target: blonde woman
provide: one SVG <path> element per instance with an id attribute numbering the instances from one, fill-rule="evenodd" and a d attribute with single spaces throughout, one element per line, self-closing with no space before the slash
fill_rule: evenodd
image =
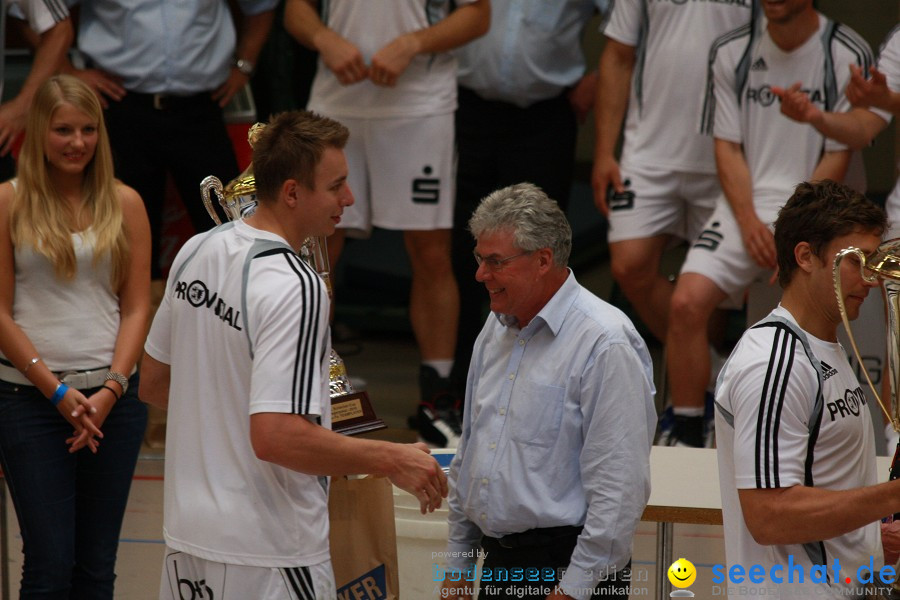
<path id="1" fill-rule="evenodd" d="M 0 184 L 0 461 L 10 489 L 22 534 L 25 555 L 20 598 L 113 598 L 114 567 L 120 529 L 134 467 L 146 423 L 146 407 L 138 400 L 135 367 L 145 335 L 149 311 L 150 232 L 144 206 L 137 193 L 114 179 L 111 154 L 98 99 L 87 86 L 71 76 L 57 76 L 44 83 L 33 98 L 15 180 Z"/>

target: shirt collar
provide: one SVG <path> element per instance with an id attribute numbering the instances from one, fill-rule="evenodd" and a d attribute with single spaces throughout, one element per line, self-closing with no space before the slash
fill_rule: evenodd
<path id="1" fill-rule="evenodd" d="M 555 337 L 563 324 L 564 320 L 576 298 L 581 287 L 576 280 L 573 271 L 567 268 L 568 274 L 564 283 L 524 329 L 528 330 L 539 327 L 536 323 L 546 323 Z M 494 313 L 501 324 L 506 327 L 518 327 L 518 322 L 515 316 L 506 314 Z"/>

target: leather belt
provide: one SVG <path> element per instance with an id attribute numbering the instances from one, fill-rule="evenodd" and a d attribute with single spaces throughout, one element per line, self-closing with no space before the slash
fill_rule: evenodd
<path id="1" fill-rule="evenodd" d="M 583 526 L 558 526 L 560 527 L 541 528 L 529 530 L 523 532 L 511 534 L 498 538 L 494 538 L 485 536 L 482 542 L 487 541 L 496 543 L 499 547 L 508 549 L 539 546 L 547 544 L 564 537 L 576 536 L 581 533 Z"/>
<path id="2" fill-rule="evenodd" d="M 204 92 L 188 95 L 182 95 L 159 93 L 145 93 L 129 91 L 123 99 L 123 101 L 137 105 L 150 106 L 154 109 L 160 111 L 167 111 L 183 109 L 213 104 L 215 104 L 211 97 L 211 92 Z"/>
<path id="3" fill-rule="evenodd" d="M 110 370 L 109 366 L 86 370 L 74 370 L 54 372 L 59 381 L 77 389 L 90 389 L 99 387 L 103 385 L 106 379 L 106 375 Z M 19 370 L 4 361 L 0 363 L 0 380 L 15 384 L 33 386 L 33 383 L 24 375 Z"/>

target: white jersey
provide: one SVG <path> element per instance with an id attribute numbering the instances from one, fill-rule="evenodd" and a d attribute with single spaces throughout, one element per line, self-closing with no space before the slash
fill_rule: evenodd
<path id="1" fill-rule="evenodd" d="M 171 366 L 165 473 L 164 534 L 168 547 L 211 561 L 251 566 L 294 567 L 328 561 L 327 479 L 303 474 L 257 459 L 250 443 L 250 414 L 277 413 L 304 415 L 330 428 L 328 299 L 324 282 L 279 236 L 252 228 L 240 220 L 189 239 L 174 260 L 164 299 L 154 320 L 145 348 L 150 356 Z"/>
<path id="2" fill-rule="evenodd" d="M 877 64 L 879 70 L 885 74 L 889 89 L 894 92 L 900 92 L 900 25 L 896 25 L 888 35 L 880 48 Z M 898 235 L 898 229 L 900 213 L 900 179 L 898 179 L 887 201 L 886 206 L 889 220 L 892 224 L 890 235 L 894 236 Z M 869 108 L 889 123 L 893 116 L 890 112 Z"/>
<path id="3" fill-rule="evenodd" d="M 716 436 L 728 572 L 733 565 L 761 565 L 768 575 L 773 565 L 803 564 L 804 582 L 761 583 L 750 595 L 764 594 L 770 598 L 823 597 L 855 597 L 848 588 L 857 589 L 857 567 L 869 564 L 871 557 L 876 570 L 882 566 L 880 528 L 877 522 L 831 539 L 795 545 L 760 545 L 755 542 L 747 528 L 739 502 L 738 489 L 772 489 L 803 485 L 835 490 L 850 489 L 877 484 L 874 433 L 866 398 L 840 344 L 827 342 L 806 334 L 814 360 L 819 362 L 824 383 L 818 416 L 815 410 L 820 379 L 797 334 L 783 324 L 765 324 L 765 320 L 744 333 L 720 375 L 716 392 Z M 828 564 L 830 575 L 836 558 L 841 568 L 840 582 L 830 576 L 828 585 L 811 583 L 809 576 L 813 564 Z M 791 314 L 780 305 L 768 317 L 779 317 L 799 327 Z M 722 409 L 733 416 L 733 425 L 729 424 Z M 740 586 L 756 587 L 746 580 Z"/>
<path id="4" fill-rule="evenodd" d="M 711 44 L 717 37 L 750 21 L 752 0 L 733 0 L 726 2 L 655 2 L 648 0 L 615 0 L 609 21 L 604 30 L 606 37 L 636 48 L 636 60 L 632 80 L 621 161 L 624 165 L 650 165 L 676 171 L 699 173 L 716 173 L 712 141 L 699 132 L 705 70 L 701 65 L 705 65 Z"/>
<path id="5" fill-rule="evenodd" d="M 896 25 L 887 36 L 879 50 L 879 55 L 877 61 L 877 66 L 880 71 L 885 74 L 889 89 L 894 92 L 900 92 L 900 25 Z M 889 122 L 893 115 L 888 111 L 872 110 L 877 114 Z"/>
<path id="6" fill-rule="evenodd" d="M 457 107 L 457 66 L 455 57 L 449 51 L 439 54 L 415 56 L 394 87 L 377 86 L 367 79 L 351 85 L 342 85 L 320 59 L 312 87 L 308 109 L 334 117 L 379 118 L 426 116 L 452 113 Z M 452 0 L 322 0 L 322 19 L 325 25 L 355 45 L 360 51 L 366 64 L 370 66 L 372 56 L 401 34 L 426 28 L 446 17 L 451 8 Z M 454 0 L 457 5 L 472 3 L 476 0 Z"/>
<path id="7" fill-rule="evenodd" d="M 704 128 L 716 138 L 742 144 L 752 180 L 754 204 L 760 212 L 771 213 L 783 205 L 797 184 L 810 178 L 825 151 L 844 151 L 847 146 L 826 138 L 807 124 L 795 122 L 781 114 L 778 99 L 771 91 L 772 86 L 787 88 L 800 80 L 815 104 L 823 110 L 841 112 L 848 110 L 850 105 L 844 94 L 850 75 L 849 64 L 861 65 L 866 72 L 872 64 L 872 53 L 867 43 L 853 31 L 820 15 L 818 31 L 801 46 L 787 53 L 776 46 L 766 30 L 766 22 L 764 17 L 717 39 L 710 52 L 711 73 L 708 77 L 704 109 Z M 865 186 L 848 175 L 845 181 L 858 189 Z"/>

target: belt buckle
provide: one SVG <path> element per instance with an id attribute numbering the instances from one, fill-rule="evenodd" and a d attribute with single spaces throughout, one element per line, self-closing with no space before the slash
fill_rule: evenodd
<path id="1" fill-rule="evenodd" d="M 153 108 L 157 110 L 164 110 L 167 108 L 166 103 L 167 97 L 163 94 L 159 94 L 157 93 L 152 95 Z"/>
<path id="2" fill-rule="evenodd" d="M 77 389 L 81 389 L 85 387 L 86 379 L 86 374 L 78 371 L 66 371 L 56 374 L 60 382 L 74 387 Z"/>

